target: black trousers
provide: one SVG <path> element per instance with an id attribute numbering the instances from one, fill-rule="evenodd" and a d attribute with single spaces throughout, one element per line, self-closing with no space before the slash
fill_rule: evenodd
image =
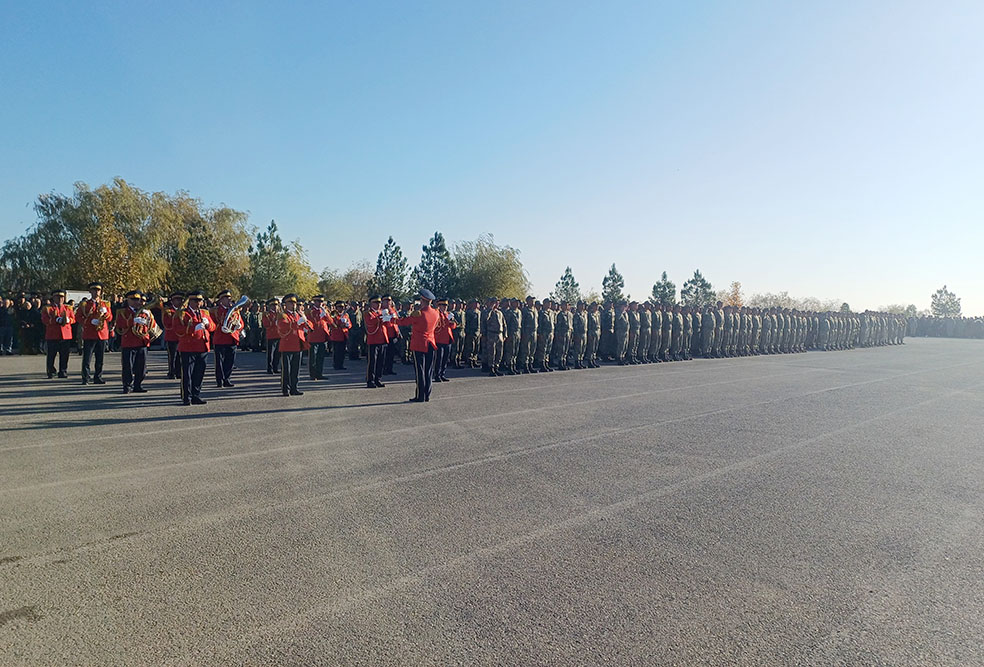
<path id="1" fill-rule="evenodd" d="M 344 363 L 346 355 L 346 342 L 342 342 L 332 341 L 332 350 L 333 366 L 335 370 L 342 370 L 344 367 Z"/>
<path id="2" fill-rule="evenodd" d="M 182 362 L 181 357 L 177 350 L 178 346 L 178 341 L 165 341 L 165 346 L 167 351 L 168 363 L 168 379 L 181 377 Z"/>
<path id="3" fill-rule="evenodd" d="M 381 344 L 368 344 L 367 379 L 367 386 L 373 386 L 377 382 L 381 383 L 381 378 L 388 345 L 385 342 Z"/>
<path id="4" fill-rule="evenodd" d="M 432 378 L 435 355 L 435 349 L 430 348 L 425 352 L 414 351 L 413 353 L 416 382 L 416 393 L 415 397 L 419 400 L 429 400 L 432 387 Z"/>
<path id="5" fill-rule="evenodd" d="M 107 341 L 101 340 L 83 340 L 83 353 L 81 373 L 83 382 L 87 382 L 91 379 L 100 380 L 102 376 L 105 350 Z M 94 374 L 90 374 L 90 368 L 93 356 L 95 360 Z"/>
<path id="6" fill-rule="evenodd" d="M 123 388 L 128 389 L 132 387 L 136 388 L 140 388 L 145 377 L 146 371 L 146 356 L 147 348 L 142 346 L 140 347 L 121 347 L 122 375 Z"/>
<path id="7" fill-rule="evenodd" d="M 62 374 L 67 373 L 71 342 L 71 340 L 48 340 L 46 346 L 46 367 L 47 373 L 50 377 L 56 373 L 55 366 L 55 358 L 58 357 L 58 366 L 57 373 Z"/>
<path id="8" fill-rule="evenodd" d="M 216 345 L 214 348 L 216 369 L 215 370 L 216 383 L 220 386 L 227 382 L 230 382 L 231 375 L 235 361 L 236 345 Z"/>
<path id="9" fill-rule="evenodd" d="M 284 395 L 297 392 L 298 388 L 299 371 L 301 356 L 301 352 L 281 352 L 281 385 Z"/>
<path id="10" fill-rule="evenodd" d="M 310 346 L 308 362 L 309 372 L 310 379 L 323 379 L 324 369 L 324 364 L 326 349 L 326 343 L 322 342 L 311 342 Z"/>
<path id="11" fill-rule="evenodd" d="M 394 361 L 399 351 L 399 339 L 395 339 L 386 344 L 385 355 L 383 366 L 383 374 L 392 374 Z"/>
<path id="12" fill-rule="evenodd" d="M 279 339 L 268 339 L 266 342 L 267 366 L 268 372 L 275 373 L 280 373 L 280 368 Z"/>
<path id="13" fill-rule="evenodd" d="M 435 379 L 444 378 L 451 355 L 452 343 L 446 344 L 438 344 L 435 354 L 434 371 L 433 375 Z"/>
<path id="14" fill-rule="evenodd" d="M 203 380 L 206 371 L 207 361 L 207 352 L 190 352 L 184 351 L 179 354 L 180 365 L 179 372 L 181 380 L 181 395 L 183 402 L 194 398 L 200 397 Z"/>

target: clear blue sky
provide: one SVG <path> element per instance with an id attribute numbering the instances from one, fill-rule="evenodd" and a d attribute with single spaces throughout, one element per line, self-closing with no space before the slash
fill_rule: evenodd
<path id="1" fill-rule="evenodd" d="M 435 229 L 453 242 L 492 232 L 496 240 L 519 248 L 537 293 L 545 296 L 568 264 L 583 287 L 597 287 L 612 261 L 622 270 L 632 296 L 645 296 L 663 269 L 680 284 L 699 267 L 718 289 L 740 279 L 747 293 L 786 290 L 795 295 L 845 299 L 858 309 L 899 302 L 928 307 L 930 293 L 945 283 L 962 298 L 965 312 L 984 314 L 984 5 L 980 0 L 929 2 L 457 2 L 185 3 L 4 3 L 0 16 L 0 239 L 16 235 L 35 219 L 30 204 L 40 192 L 68 192 L 76 180 L 98 185 L 118 176 L 145 190 L 186 190 L 207 202 L 248 210 L 255 226 L 276 219 L 286 237 L 302 239 L 317 270 L 374 258 L 391 233 L 413 262 Z"/>

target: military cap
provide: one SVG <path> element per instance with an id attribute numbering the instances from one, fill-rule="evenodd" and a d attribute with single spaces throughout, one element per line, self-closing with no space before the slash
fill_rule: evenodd
<path id="1" fill-rule="evenodd" d="M 377 295 L 370 296 L 369 303 L 380 303 L 381 301 L 381 297 Z"/>
<path id="2" fill-rule="evenodd" d="M 226 289 L 221 291 L 217 294 L 216 299 L 218 299 L 224 296 L 230 296 L 230 298 L 232 294 L 230 290 Z"/>
<path id="3" fill-rule="evenodd" d="M 439 298 L 435 301 L 436 306 L 437 305 L 441 305 L 442 304 L 447 305 L 448 303 L 448 299 L 443 297 Z"/>
<path id="4" fill-rule="evenodd" d="M 172 292 L 169 296 L 169 298 L 179 297 L 183 298 L 186 296 L 185 293 L 178 291 L 174 291 L 176 292 Z"/>
<path id="5" fill-rule="evenodd" d="M 296 294 L 291 293 L 283 296 L 282 302 L 285 303 L 291 302 L 296 303 L 298 302 L 298 298 Z"/>
<path id="6" fill-rule="evenodd" d="M 391 295 L 389 294 L 385 294 L 381 296 L 383 297 L 381 298 L 386 299 L 393 300 Z"/>
<path id="7" fill-rule="evenodd" d="M 346 304 L 347 303 L 343 300 L 336 300 L 334 303 L 335 306 L 340 306 L 338 305 L 345 306 Z"/>
<path id="8" fill-rule="evenodd" d="M 326 297 L 322 294 L 317 294 L 312 297 L 311 298 L 312 301 L 317 299 L 321 299 L 324 300 L 325 298 Z"/>
<path id="9" fill-rule="evenodd" d="M 56 290 L 52 290 L 51 295 L 54 296 L 60 295 L 63 296 L 67 296 L 66 291 L 61 289 L 54 289 Z"/>
<path id="10" fill-rule="evenodd" d="M 186 295 L 189 299 L 193 298 L 204 299 L 204 292 L 199 289 L 194 289 L 189 291 Z"/>
<path id="11" fill-rule="evenodd" d="M 102 289 L 103 287 L 102 283 L 98 281 L 93 281 L 88 284 L 87 289 Z"/>
<path id="12" fill-rule="evenodd" d="M 271 297 L 265 301 L 266 305 L 274 304 L 278 303 L 278 299 L 275 297 Z"/>
<path id="13" fill-rule="evenodd" d="M 418 295 L 420 298 L 425 299 L 432 301 L 436 298 L 434 294 L 429 290 L 425 288 L 419 289 Z"/>
<path id="14" fill-rule="evenodd" d="M 126 293 L 126 298 L 143 298 L 143 293 L 139 290 L 132 290 Z"/>

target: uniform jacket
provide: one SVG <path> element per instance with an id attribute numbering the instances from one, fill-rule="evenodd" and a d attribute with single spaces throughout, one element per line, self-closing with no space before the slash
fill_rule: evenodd
<path id="1" fill-rule="evenodd" d="M 310 322 L 299 323 L 300 313 L 296 312 L 291 313 L 286 311 L 278 314 L 277 327 L 280 337 L 280 350 L 283 352 L 299 352 L 310 348 L 306 339 L 306 334 L 311 330 L 311 326 Z"/>
<path id="2" fill-rule="evenodd" d="M 266 336 L 266 340 L 279 340 L 280 336 L 277 324 L 280 313 L 276 312 L 265 311 L 262 316 L 262 325 L 265 331 Z"/>
<path id="3" fill-rule="evenodd" d="M 365 311 L 363 318 L 366 335 L 366 340 L 368 345 L 374 345 L 385 344 L 389 342 L 390 322 L 383 322 L 382 311 L 374 311 L 370 309 Z"/>
<path id="4" fill-rule="evenodd" d="M 329 339 L 333 342 L 345 342 L 352 325 L 348 314 L 344 314 L 332 316 L 328 322 Z"/>
<path id="5" fill-rule="evenodd" d="M 61 306 L 43 306 L 41 312 L 41 319 L 45 329 L 45 340 L 72 340 L 72 325 L 75 321 L 75 316 L 73 310 L 70 306 L 64 304 Z M 62 318 L 62 323 L 57 322 L 58 318 Z"/>
<path id="6" fill-rule="evenodd" d="M 500 309 L 492 309 L 487 312 L 485 328 L 486 334 L 490 339 L 496 339 L 503 340 L 505 332 L 505 318 Z"/>
<path id="7" fill-rule="evenodd" d="M 115 331 L 121 335 L 120 344 L 122 348 L 149 347 L 151 340 L 150 330 L 154 321 L 153 314 L 147 309 L 132 310 L 128 305 L 118 311 L 115 324 Z M 143 319 L 146 323 L 137 323 L 136 319 Z"/>
<path id="8" fill-rule="evenodd" d="M 405 317 L 399 318 L 397 324 L 404 326 L 411 326 L 410 350 L 416 352 L 426 352 L 431 349 L 436 349 L 435 330 L 439 314 L 435 308 L 427 307 L 412 312 Z"/>
<path id="9" fill-rule="evenodd" d="M 457 324 L 454 319 L 451 312 L 442 314 L 441 311 L 437 311 L 439 315 L 435 328 L 435 342 L 440 345 L 444 345 L 451 344 L 454 340 L 453 330 L 457 328 Z"/>
<path id="10" fill-rule="evenodd" d="M 306 342 L 311 343 L 326 343 L 329 339 L 329 331 L 330 323 L 333 319 L 332 315 L 325 309 L 313 307 L 306 312 L 306 316 L 311 326 L 311 330 L 306 336 Z"/>
<path id="11" fill-rule="evenodd" d="M 87 300 L 80 304 L 76 311 L 76 318 L 81 323 L 83 340 L 108 340 L 110 333 L 110 322 L 114 319 L 111 304 L 104 300 Z M 99 320 L 98 326 L 93 324 L 92 320 Z"/>
<path id="12" fill-rule="evenodd" d="M 230 309 L 223 306 L 217 305 L 210 311 L 216 327 L 212 341 L 212 345 L 237 345 L 239 342 L 241 330 L 228 334 L 220 331 Z M 232 317 L 242 317 L 238 313 Z"/>
<path id="13" fill-rule="evenodd" d="M 178 337 L 178 352 L 208 352 L 210 348 L 211 333 L 215 331 L 216 324 L 208 310 L 201 309 L 196 311 L 186 307 L 176 312 L 172 317 L 172 323 L 175 333 Z M 205 324 L 204 329 L 198 329 L 199 324 Z"/>

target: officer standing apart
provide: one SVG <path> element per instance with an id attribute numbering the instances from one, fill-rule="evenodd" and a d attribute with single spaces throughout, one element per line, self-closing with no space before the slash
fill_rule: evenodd
<path id="1" fill-rule="evenodd" d="M 419 309 L 411 312 L 405 317 L 398 318 L 397 323 L 404 326 L 411 326 L 410 350 L 413 354 L 416 379 L 416 395 L 408 402 L 422 402 L 429 401 L 432 385 L 433 366 L 436 348 L 435 329 L 439 315 L 437 311 L 431 307 L 431 303 L 435 298 L 432 292 L 426 289 L 421 289 L 419 293 L 420 305 Z"/>
<path id="2" fill-rule="evenodd" d="M 177 350 L 180 360 L 181 397 L 183 405 L 203 405 L 207 402 L 200 396 L 207 363 L 207 356 L 210 346 L 211 333 L 215 331 L 216 325 L 207 310 L 201 310 L 204 294 L 199 290 L 194 290 L 188 293 L 186 306 L 173 316 L 173 326 L 178 338 Z"/>

